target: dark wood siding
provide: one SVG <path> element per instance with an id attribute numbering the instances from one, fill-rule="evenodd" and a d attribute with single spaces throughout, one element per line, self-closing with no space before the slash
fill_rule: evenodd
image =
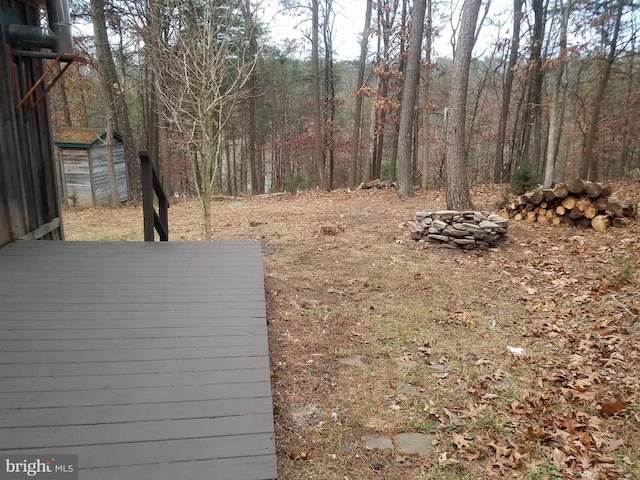
<path id="1" fill-rule="evenodd" d="M 2 205 L 0 209 L 0 245 L 17 239 L 47 225 L 60 225 L 48 232 L 46 228 L 40 229 L 45 233 L 43 238 L 57 239 L 62 237 L 59 202 L 56 190 L 55 173 L 55 158 L 50 128 L 47 101 L 42 102 L 33 109 L 29 102 L 17 110 L 13 108 L 28 90 L 30 83 L 39 78 L 43 71 L 42 60 L 28 57 L 8 56 L 0 11 L 0 117 L 0 201 Z M 11 2 L 13 7 L 28 25 L 39 25 L 39 12 L 35 3 Z M 35 95 L 39 96 L 45 89 L 42 85 L 36 89 Z M 3 0 L 2 7 L 8 3 Z M 16 88 L 12 93 L 13 84 Z"/>

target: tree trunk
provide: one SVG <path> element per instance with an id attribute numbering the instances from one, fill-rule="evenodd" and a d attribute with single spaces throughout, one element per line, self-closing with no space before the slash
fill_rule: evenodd
<path id="1" fill-rule="evenodd" d="M 365 159 L 363 175 L 363 182 L 370 182 L 373 178 L 372 167 L 374 163 L 377 149 L 377 141 L 378 115 L 376 107 L 376 98 L 372 98 L 370 114 L 370 128 L 369 135 L 370 143 L 369 150 Z"/>
<path id="2" fill-rule="evenodd" d="M 249 166 L 251 178 L 251 190 L 253 194 L 262 193 L 261 182 L 259 176 L 259 168 L 256 157 L 256 132 L 257 128 L 256 117 L 257 76 L 255 68 L 250 74 L 247 86 L 249 92 L 248 99 L 248 144 Z M 249 36 L 249 56 L 255 58 L 258 51 L 258 47 L 256 35 L 256 29 L 253 12 L 251 12 L 251 5 L 250 0 L 245 0 L 241 5 L 241 9 Z"/>
<path id="3" fill-rule="evenodd" d="M 322 130 L 322 116 L 320 96 L 319 52 L 319 9 L 318 0 L 312 0 L 312 51 L 311 55 L 312 69 L 312 89 L 314 113 L 314 153 L 313 158 L 315 167 L 318 173 L 319 185 L 322 190 L 326 190 L 327 186 L 324 161 L 324 150 Z"/>
<path id="4" fill-rule="evenodd" d="M 419 82 L 424 20 L 427 0 L 416 0 L 414 3 L 411 24 L 410 40 L 403 94 L 401 107 L 398 137 L 398 151 L 397 155 L 398 161 L 397 192 L 398 196 L 404 197 L 413 195 L 413 183 L 412 150 L 416 100 Z"/>
<path id="5" fill-rule="evenodd" d="M 408 52 L 406 45 L 408 39 L 408 35 L 400 35 L 398 52 L 399 56 L 396 69 L 401 79 L 394 82 L 397 86 L 396 102 L 402 107 L 405 90 L 405 86 L 407 71 L 407 64 L 406 59 Z M 398 154 L 400 139 L 400 122 L 401 112 L 394 112 L 392 116 L 392 122 L 394 129 L 393 141 L 389 169 L 388 168 L 389 175 L 386 179 L 394 182 L 397 180 Z M 400 32 L 406 32 L 410 35 L 409 30 L 412 28 L 407 24 L 408 10 L 408 0 L 402 0 L 402 6 Z M 413 107 L 415 110 L 415 105 L 418 100 L 417 90 Z M 413 131 L 413 122 L 412 120 L 411 125 Z M 420 27 L 424 30 L 424 24 Z M 421 37 L 420 42 L 423 42 Z"/>
<path id="6" fill-rule="evenodd" d="M 111 195 L 111 203 L 113 207 L 120 207 L 120 197 L 117 183 L 113 151 L 113 141 L 114 133 L 112 112 L 107 108 L 106 117 L 106 137 L 105 141 L 106 153 L 106 159 Z"/>
<path id="7" fill-rule="evenodd" d="M 568 0 L 563 9 L 562 0 L 558 0 L 560 9 L 562 10 L 561 27 L 559 42 L 559 55 L 555 67 L 555 72 L 552 96 L 550 103 L 549 114 L 549 130 L 546 157 L 545 173 L 543 185 L 548 188 L 552 185 L 554 178 L 554 169 L 556 160 L 557 152 L 556 146 L 559 141 L 562 127 L 559 121 L 562 107 L 561 90 L 564 72 L 565 63 L 567 59 L 566 51 L 567 45 L 567 29 L 572 0 Z"/>
<path id="8" fill-rule="evenodd" d="M 369 30 L 371 22 L 373 0 L 366 0 L 366 6 L 365 23 L 362 36 L 361 43 L 360 59 L 359 63 L 355 97 L 355 104 L 354 121 L 351 139 L 351 158 L 348 183 L 350 188 L 355 188 L 357 180 L 358 161 L 360 138 L 360 134 L 362 119 L 363 95 L 360 90 L 364 83 L 364 79 L 368 46 Z"/>
<path id="9" fill-rule="evenodd" d="M 116 116 L 115 111 L 114 93 L 109 81 L 109 77 L 107 71 L 107 57 L 111 57 L 111 53 L 108 47 L 108 43 L 98 40 L 104 40 L 107 36 L 103 10 L 97 11 L 103 7 L 101 0 L 91 0 L 91 12 L 93 20 L 94 34 L 96 41 L 96 53 L 97 67 L 105 111 L 106 135 L 105 141 L 107 172 L 110 184 L 111 198 L 112 206 L 116 207 L 120 205 L 120 201 L 115 171 L 113 152 L 114 120 Z M 99 20 L 102 13 L 102 21 Z"/>
<path id="10" fill-rule="evenodd" d="M 65 125 L 69 127 L 73 127 L 71 113 L 68 99 L 65 78 L 63 74 L 58 81 L 59 89 L 62 105 L 64 117 Z M 58 65 L 57 70 L 58 74 L 61 70 L 61 67 Z"/>
<path id="11" fill-rule="evenodd" d="M 425 52 L 425 65 L 423 77 L 423 93 L 425 104 L 428 105 L 429 97 L 429 81 L 431 65 L 432 35 L 433 35 L 432 22 L 432 0 L 427 0 L 427 14 L 426 26 L 427 30 Z M 430 117 L 431 113 L 425 107 L 422 111 L 423 117 L 423 144 L 422 161 L 422 178 L 421 185 L 423 189 L 428 188 L 428 178 L 430 154 L 431 153 L 430 144 Z"/>
<path id="12" fill-rule="evenodd" d="M 333 190 L 334 186 L 335 149 L 334 140 L 335 118 L 335 82 L 332 39 L 331 23 L 332 5 L 332 0 L 325 0 L 325 6 L 323 22 L 323 35 L 325 59 L 324 68 L 324 123 L 325 127 L 324 138 L 324 144 L 328 150 L 328 186 L 329 190 Z"/>
<path id="13" fill-rule="evenodd" d="M 529 61 L 529 74 L 527 92 L 527 99 L 523 114 L 523 130 L 520 157 L 520 168 L 529 169 L 532 174 L 538 171 L 541 159 L 541 138 L 540 134 L 541 128 L 543 72 L 542 68 L 542 47 L 544 32 L 544 0 L 533 0 L 532 5 L 534 16 L 533 34 L 531 42 Z"/>
<path id="14" fill-rule="evenodd" d="M 466 108 L 469 77 L 469 71 L 475 38 L 475 31 L 482 0 L 465 0 L 462 8 L 461 19 L 454 58 L 452 74 L 452 80 L 447 109 L 445 116 L 446 141 L 445 176 L 445 187 L 447 208 L 458 210 L 473 209 L 466 171 L 467 165 L 465 136 Z"/>
<path id="15" fill-rule="evenodd" d="M 638 107 L 635 101 L 626 111 L 624 122 L 623 134 L 623 138 L 619 162 L 615 171 L 615 175 L 622 177 L 632 170 L 631 160 L 634 158 L 631 152 L 633 143 L 635 139 L 633 133 L 633 126 L 637 125 L 637 113 Z M 635 98 L 634 91 L 635 85 L 637 81 L 635 71 L 635 55 L 630 55 L 627 65 L 626 71 L 628 82 L 626 93 L 626 98 Z M 630 50 L 636 52 L 636 39 L 632 40 Z"/>
<path id="16" fill-rule="evenodd" d="M 168 124 L 164 104 L 160 100 L 158 93 L 158 84 L 156 74 L 162 67 L 159 55 L 160 49 L 160 43 L 166 41 L 163 26 L 165 13 L 160 0 L 152 0 L 149 4 L 149 28 L 152 34 L 145 44 L 150 48 L 146 49 L 151 65 L 149 93 L 149 108 L 147 149 L 151 154 L 152 159 L 159 168 L 163 189 L 167 195 L 171 195 L 173 191 L 171 183 L 171 151 L 168 138 Z"/>
<path id="17" fill-rule="evenodd" d="M 600 112 L 602 104 L 606 91 L 612 67 L 615 60 L 617 45 L 623 10 L 626 0 L 618 0 L 615 18 L 614 29 L 609 47 L 609 51 L 602 70 L 595 98 L 594 98 L 589 126 L 586 136 L 584 149 L 581 164 L 581 177 L 585 179 L 597 178 L 598 172 L 593 152 L 597 136 L 598 129 L 598 125 L 600 121 Z"/>
<path id="18" fill-rule="evenodd" d="M 108 83 L 108 87 L 111 91 L 115 108 L 115 128 L 122 136 L 125 152 L 129 190 L 129 196 L 139 196 L 141 192 L 138 161 L 138 154 L 132 129 L 130 123 L 129 111 L 126 103 L 111 50 L 109 44 L 104 11 L 105 7 L 104 0 L 91 0 L 90 2 L 95 35 L 96 51 L 102 50 L 103 54 L 101 65 L 104 70 Z"/>
<path id="19" fill-rule="evenodd" d="M 496 151 L 494 167 L 494 183 L 501 183 L 503 179 L 504 161 L 504 149 L 506 141 L 506 134 L 512 88 L 515 75 L 515 67 L 518 59 L 518 55 L 520 36 L 520 27 L 522 19 L 522 12 L 523 0 L 514 0 L 513 5 L 513 31 L 509 56 L 509 62 L 505 74 L 505 78 L 502 95 L 502 101 L 499 121 L 498 136 L 496 144 Z"/>
<path id="20" fill-rule="evenodd" d="M 395 16 L 397 12 L 398 2 L 391 2 L 380 0 L 378 2 L 378 16 L 377 27 L 379 31 L 377 72 L 378 80 L 378 93 L 377 98 L 374 102 L 374 107 L 378 100 L 382 104 L 388 101 L 389 85 L 391 74 L 390 59 L 391 43 L 391 39 L 395 32 L 396 28 L 394 24 Z M 384 147 L 385 135 L 388 106 L 384 105 L 377 110 L 377 121 L 375 129 L 374 149 L 372 152 L 372 170 L 371 179 L 380 179 Z"/>
<path id="21" fill-rule="evenodd" d="M 372 179 L 380 179 L 384 149 L 386 121 L 387 114 L 385 109 L 380 109 L 377 114 L 378 122 L 376 128 L 376 138 L 375 147 L 376 145 L 374 160 L 372 166 Z M 388 94 L 389 80 L 388 78 L 382 78 L 382 86 L 380 96 L 383 99 L 387 99 Z M 385 70 L 384 77 L 387 77 L 387 73 L 389 68 L 385 61 Z"/>

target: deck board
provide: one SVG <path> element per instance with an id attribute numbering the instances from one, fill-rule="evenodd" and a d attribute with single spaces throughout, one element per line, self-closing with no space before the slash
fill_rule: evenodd
<path id="1" fill-rule="evenodd" d="M 18 242 L 0 249 L 0 453 L 78 454 L 81 479 L 94 480 L 119 478 L 268 480 L 277 478 L 261 249 L 258 243 L 249 242 L 195 243 L 53 242 Z"/>

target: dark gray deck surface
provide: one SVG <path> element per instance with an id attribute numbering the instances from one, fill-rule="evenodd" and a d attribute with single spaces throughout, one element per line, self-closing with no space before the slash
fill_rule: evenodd
<path id="1" fill-rule="evenodd" d="M 271 395 L 261 247 L 256 243 L 124 243 L 23 241 L 0 248 L 0 453 L 66 453 L 79 455 L 80 480 L 171 480 L 181 478 L 196 480 L 250 480 L 277 478 Z"/>

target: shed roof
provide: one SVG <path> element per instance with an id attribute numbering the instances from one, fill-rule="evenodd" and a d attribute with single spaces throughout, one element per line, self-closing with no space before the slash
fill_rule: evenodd
<path id="1" fill-rule="evenodd" d="M 59 129 L 57 135 L 55 135 L 54 140 L 55 145 L 62 148 L 90 148 L 98 142 L 104 141 L 106 137 L 106 132 L 104 128 L 82 128 L 64 127 Z M 114 138 L 122 142 L 122 137 L 118 132 L 114 132 Z"/>

